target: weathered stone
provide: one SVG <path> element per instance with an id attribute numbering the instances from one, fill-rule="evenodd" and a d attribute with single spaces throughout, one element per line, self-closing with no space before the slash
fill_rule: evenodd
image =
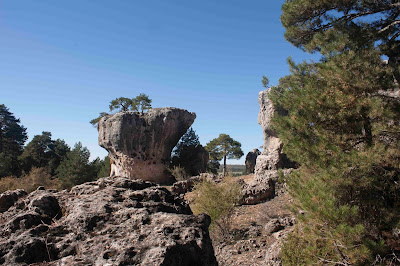
<path id="1" fill-rule="evenodd" d="M 182 109 L 174 108 L 154 108 L 143 114 L 136 112 L 120 112 L 114 115 L 109 115 L 102 118 L 99 122 L 98 128 L 99 132 L 99 145 L 106 149 L 109 153 L 110 158 L 112 162 L 111 169 L 111 176 L 122 176 L 133 179 L 136 178 L 159 183 L 172 183 L 173 179 L 167 170 L 170 159 L 171 152 L 181 137 L 193 123 L 196 116 L 195 114 Z"/>
<path id="2" fill-rule="evenodd" d="M 13 206 L 16 201 L 20 198 L 28 194 L 23 190 L 21 189 L 17 189 L 19 190 L 11 191 L 7 191 L 3 193 L 0 194 L 0 213 L 5 211 L 12 206 Z"/>
<path id="3" fill-rule="evenodd" d="M 207 173 L 201 173 L 200 175 L 191 177 L 189 179 L 180 181 L 173 184 L 171 188 L 171 191 L 177 194 L 184 194 L 191 191 L 195 185 L 196 184 L 204 180 L 211 181 L 218 183 L 222 181 L 221 177 L 215 174 Z"/>
<path id="4" fill-rule="evenodd" d="M 46 190 L 35 191 L 25 197 L 0 215 L 0 264 L 9 265 L 49 262 L 45 265 L 217 265 L 208 231 L 210 217 L 206 215 L 193 215 L 188 205 L 166 189 L 149 182 L 118 177 L 108 178 L 76 186 L 69 191 L 53 192 Z M 64 216 L 56 216 L 61 209 Z"/>
<path id="5" fill-rule="evenodd" d="M 184 194 L 191 191 L 196 183 L 201 181 L 202 179 L 198 176 L 194 176 L 196 177 L 192 177 L 186 180 L 184 180 L 174 183 L 172 187 L 171 186 L 171 191 L 177 194 Z"/>
<path id="6" fill-rule="evenodd" d="M 282 168 L 292 168 L 294 163 L 291 163 L 283 152 L 283 145 L 281 141 L 278 137 L 276 133 L 271 126 L 272 119 L 275 113 L 277 113 L 280 115 L 286 115 L 287 111 L 280 108 L 276 108 L 271 101 L 268 96 L 269 90 L 260 91 L 258 100 L 260 107 L 258 118 L 258 122 L 263 129 L 264 142 L 263 145 L 263 151 L 261 157 L 259 156 L 256 163 L 256 167 L 255 172 L 257 177 L 258 168 L 261 168 L 260 171 L 271 170 L 276 170 Z"/>
<path id="7" fill-rule="evenodd" d="M 246 172 L 249 173 L 254 173 L 255 169 L 256 161 L 257 157 L 262 153 L 257 149 L 253 149 L 253 150 L 249 152 L 246 156 L 245 162 L 246 168 Z"/>
<path id="8" fill-rule="evenodd" d="M 261 202 L 265 201 L 274 197 L 275 193 L 275 184 L 276 180 L 275 178 L 271 178 L 269 179 L 265 179 L 265 182 L 258 182 L 254 181 L 249 184 L 243 184 L 242 194 L 242 198 L 241 199 L 240 204 L 244 204 L 248 205 L 257 204 Z"/>
<path id="9" fill-rule="evenodd" d="M 289 160 L 283 151 L 283 144 L 271 126 L 271 122 L 274 115 L 276 112 L 280 115 L 286 115 L 287 111 L 275 107 L 272 102 L 268 97 L 269 90 L 260 91 L 258 100 L 260 105 L 260 109 L 258 117 L 258 122 L 263 129 L 264 142 L 263 147 L 263 151 L 261 155 L 257 156 L 255 168 L 255 174 L 253 182 L 248 185 L 245 185 L 242 192 L 243 196 L 242 200 L 243 204 L 255 204 L 269 199 L 275 196 L 275 184 L 279 178 L 278 169 L 294 168 L 295 164 Z"/>

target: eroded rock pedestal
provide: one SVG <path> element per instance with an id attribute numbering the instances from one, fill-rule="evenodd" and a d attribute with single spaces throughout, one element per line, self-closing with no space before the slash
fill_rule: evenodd
<path id="1" fill-rule="evenodd" d="M 149 182 L 118 177 L 108 177 L 73 187 L 69 192 L 65 190 L 60 192 L 41 188 L 27 195 L 20 191 L 6 193 L 6 198 L 0 193 L 0 197 L 8 201 L 2 201 L 0 216 L 0 264 L 5 265 L 29 264 L 42 265 L 178 265 L 217 265 L 208 230 L 211 218 L 206 215 L 193 215 L 188 205 L 177 196 L 166 189 Z M 12 194 L 18 195 L 12 198 L 7 196 Z"/>
<path id="2" fill-rule="evenodd" d="M 275 184 L 279 178 L 278 171 L 279 169 L 283 169 L 284 174 L 290 173 L 295 164 L 287 158 L 283 151 L 283 144 L 274 131 L 271 126 L 271 122 L 273 117 L 276 112 L 281 115 L 286 115 L 286 111 L 275 107 L 272 102 L 268 97 L 269 90 L 260 91 L 258 100 L 260 107 L 258 118 L 258 122 L 263 129 L 264 142 L 263 147 L 263 152 L 258 156 L 256 160 L 254 181 L 245 187 L 243 191 L 243 204 L 255 204 L 273 197 L 275 194 Z"/>
<path id="3" fill-rule="evenodd" d="M 197 115 L 182 109 L 174 108 L 154 108 L 143 114 L 136 112 L 120 112 L 116 114 L 103 117 L 99 122 L 98 128 L 99 134 L 99 145 L 106 149 L 109 153 L 110 158 L 112 162 L 111 169 L 111 176 L 122 176 L 130 178 L 138 178 L 144 180 L 160 183 L 170 183 L 173 181 L 167 169 L 170 159 L 171 152 L 177 143 L 194 121 Z"/>

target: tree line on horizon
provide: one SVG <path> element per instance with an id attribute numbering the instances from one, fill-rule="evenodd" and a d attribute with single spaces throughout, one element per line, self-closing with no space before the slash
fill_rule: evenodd
<path id="1" fill-rule="evenodd" d="M 49 185 L 54 188 L 68 188 L 74 185 L 93 180 L 99 176 L 109 176 L 109 161 L 108 157 L 102 160 L 100 158 L 90 161 L 90 152 L 81 142 L 77 142 L 72 149 L 64 140 L 60 139 L 53 140 L 50 132 L 43 131 L 41 135 L 35 135 L 29 143 L 25 146 L 24 145 L 27 140 L 27 129 L 21 124 L 20 120 L 15 117 L 3 103 L 0 106 L 0 190 L 16 189 L 19 186 L 23 186 L 29 190 L 35 189 L 40 185 Z"/>

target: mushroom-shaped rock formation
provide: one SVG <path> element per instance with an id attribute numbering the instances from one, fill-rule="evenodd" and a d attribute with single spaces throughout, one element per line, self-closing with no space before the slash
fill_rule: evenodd
<path id="1" fill-rule="evenodd" d="M 146 113 L 130 112 L 120 112 L 116 114 L 103 117 L 99 122 L 98 128 L 99 134 L 99 145 L 106 149 L 109 153 L 110 158 L 112 162 L 111 169 L 111 176 L 124 176 L 132 179 L 136 178 L 159 183 L 171 183 L 173 179 L 167 170 L 170 159 L 171 152 L 177 143 L 194 121 L 196 117 L 195 113 L 188 112 L 187 110 L 169 107 L 167 108 L 155 108 L 150 110 Z"/>

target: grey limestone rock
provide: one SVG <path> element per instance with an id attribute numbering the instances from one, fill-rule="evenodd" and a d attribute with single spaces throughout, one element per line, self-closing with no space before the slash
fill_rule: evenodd
<path id="1" fill-rule="evenodd" d="M 179 181 L 174 183 L 171 188 L 171 191 L 177 194 L 184 194 L 191 191 L 197 183 L 204 181 L 202 180 L 212 181 L 218 183 L 222 181 L 221 177 L 215 174 L 207 173 L 201 173 L 201 174 L 197 176 L 193 176 L 185 180 Z"/>
<path id="2" fill-rule="evenodd" d="M 262 153 L 257 149 L 253 149 L 253 150 L 249 152 L 246 156 L 245 162 L 246 168 L 247 173 L 254 173 L 255 169 L 256 161 L 257 157 Z"/>
<path id="3" fill-rule="evenodd" d="M 111 176 L 122 176 L 133 179 L 136 178 L 159 183 L 172 183 L 173 179 L 167 170 L 170 159 L 171 152 L 181 137 L 193 123 L 196 117 L 195 113 L 192 113 L 182 109 L 167 107 L 169 108 L 154 108 L 143 114 L 138 112 L 120 112 L 114 115 L 109 115 L 102 118 L 99 122 L 98 126 L 99 136 L 98 140 L 100 145 L 108 151 L 112 163 L 111 168 Z"/>
<path id="4" fill-rule="evenodd" d="M 11 191 L 7 191 L 3 193 L 0 194 L 0 213 L 9 210 L 7 209 L 14 205 L 15 202 L 19 200 L 18 199 L 28 194 L 23 190 L 21 189 L 17 189 L 19 190 Z"/>
<path id="5" fill-rule="evenodd" d="M 279 177 L 279 169 L 285 169 L 292 168 L 296 165 L 287 158 L 283 151 L 283 144 L 271 126 L 271 122 L 273 117 L 276 112 L 282 115 L 286 115 L 287 111 L 275 107 L 272 102 L 268 97 L 269 90 L 264 90 L 259 93 L 258 101 L 260 106 L 260 110 L 258 116 L 258 122 L 263 129 L 264 142 L 263 145 L 263 152 L 257 157 L 254 174 L 255 173 L 253 182 L 248 185 L 245 185 L 242 192 L 243 196 L 242 200 L 243 204 L 256 204 L 271 198 L 275 196 L 275 185 Z"/>
<path id="6" fill-rule="evenodd" d="M 0 214 L 0 264 L 7 265 L 45 263 L 49 265 L 217 265 L 208 231 L 210 219 L 207 215 L 193 215 L 188 205 L 166 189 L 149 182 L 118 177 L 108 177 L 74 187 L 69 191 L 58 192 L 46 190 L 37 190 L 20 199 L 6 211 Z"/>

